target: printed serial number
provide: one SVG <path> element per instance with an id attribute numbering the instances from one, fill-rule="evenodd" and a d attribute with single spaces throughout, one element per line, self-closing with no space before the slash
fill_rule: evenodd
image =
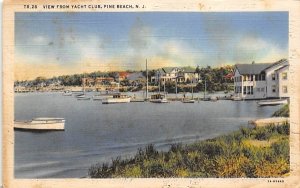
<path id="1" fill-rule="evenodd" d="M 37 9 L 37 5 L 24 5 L 24 9 Z"/>
<path id="2" fill-rule="evenodd" d="M 284 180 L 268 180 L 268 183 L 284 183 Z"/>

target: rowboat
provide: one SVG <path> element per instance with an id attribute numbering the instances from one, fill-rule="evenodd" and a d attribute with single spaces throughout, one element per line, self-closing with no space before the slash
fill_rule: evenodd
<path id="1" fill-rule="evenodd" d="M 272 100 L 262 100 L 257 102 L 258 105 L 261 106 L 272 106 L 277 105 L 288 104 L 288 100 L 286 99 L 276 99 Z"/>
<path id="2" fill-rule="evenodd" d="M 25 130 L 50 130 L 57 131 L 64 130 L 65 120 L 64 118 L 56 118 L 42 117 L 40 118 L 35 118 L 30 121 L 15 121 L 14 124 L 14 129 Z"/>

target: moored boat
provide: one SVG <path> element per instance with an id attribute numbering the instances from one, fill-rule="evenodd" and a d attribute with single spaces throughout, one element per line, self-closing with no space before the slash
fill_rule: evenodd
<path id="1" fill-rule="evenodd" d="M 195 100 L 193 99 L 186 99 L 182 100 L 182 103 L 195 103 Z"/>
<path id="2" fill-rule="evenodd" d="M 93 96 L 93 100 L 102 100 L 106 98 L 113 98 L 114 93 L 115 94 L 118 94 L 118 92 L 113 92 L 105 91 L 105 93 L 101 92 L 99 92 L 101 93 Z"/>
<path id="3" fill-rule="evenodd" d="M 42 131 L 44 130 L 51 131 L 49 130 L 57 131 L 61 130 L 60 131 L 64 130 L 65 120 L 64 118 L 53 118 L 44 117 L 40 118 L 35 118 L 30 121 L 15 121 L 14 124 L 14 129 L 25 130 L 38 130 Z"/>
<path id="4" fill-rule="evenodd" d="M 85 94 L 77 96 L 76 95 L 77 100 L 90 100 L 90 97 Z"/>
<path id="5" fill-rule="evenodd" d="M 239 96 L 232 96 L 231 100 L 232 99 L 234 101 L 239 101 L 244 100 Z"/>
<path id="6" fill-rule="evenodd" d="M 119 94 L 114 94 L 113 97 L 109 97 L 102 99 L 102 104 L 108 104 L 123 103 L 129 103 L 130 101 L 130 97 L 126 95 L 118 93 Z"/>
<path id="7" fill-rule="evenodd" d="M 153 94 L 152 96 L 151 94 L 150 101 L 150 102 L 155 103 L 168 103 L 169 102 L 165 96 L 164 94 Z"/>
<path id="8" fill-rule="evenodd" d="M 286 99 L 275 99 L 271 100 L 262 100 L 257 102 L 258 105 L 261 106 L 272 106 L 277 105 L 288 104 L 288 100 Z"/>
<path id="9" fill-rule="evenodd" d="M 66 90 L 68 91 L 64 91 L 63 96 L 72 96 L 72 91 Z"/>

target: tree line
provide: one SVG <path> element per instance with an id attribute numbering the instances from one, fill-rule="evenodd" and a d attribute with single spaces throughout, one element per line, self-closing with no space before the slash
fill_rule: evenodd
<path id="1" fill-rule="evenodd" d="M 206 91 L 213 91 L 232 90 L 231 86 L 234 80 L 225 76 L 233 72 L 233 66 L 229 66 L 218 67 L 212 68 L 211 66 L 203 67 L 199 67 L 195 68 L 195 72 L 199 74 L 200 78 L 202 81 L 197 83 L 193 83 L 189 80 L 185 83 L 178 85 L 177 92 L 190 92 L 192 88 L 184 86 L 191 84 L 194 86 L 194 92 L 203 91 L 206 83 Z M 82 86 L 82 78 L 92 78 L 94 79 L 98 77 L 111 77 L 118 81 L 119 72 L 114 71 L 110 72 L 106 72 L 96 71 L 97 72 L 68 75 L 57 76 L 50 78 L 46 78 L 40 76 L 33 80 L 15 81 L 15 86 L 25 86 L 30 87 L 43 85 L 44 86 L 52 85 L 69 86 Z M 170 93 L 174 93 L 175 91 L 176 84 L 174 81 L 166 82 L 166 91 Z M 155 83 L 151 83 L 151 78 L 158 71 L 154 69 L 148 71 L 148 81 L 150 85 L 155 85 Z M 146 71 L 133 71 L 129 70 L 125 72 L 133 73 L 142 72 L 142 74 L 146 79 Z M 129 83 L 126 79 L 122 83 L 123 86 L 127 86 L 125 85 Z M 146 81 L 141 84 L 145 85 Z"/>

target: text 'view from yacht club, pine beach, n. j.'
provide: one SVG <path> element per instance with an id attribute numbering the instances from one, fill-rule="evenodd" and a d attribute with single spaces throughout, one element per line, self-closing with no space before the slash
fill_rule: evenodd
<path id="1" fill-rule="evenodd" d="M 81 12 L 76 14 L 59 12 L 37 13 L 15 13 L 14 102 L 14 133 L 15 139 L 14 174 L 16 178 L 109 178 L 132 177 L 139 178 L 196 177 L 206 178 L 217 177 L 235 178 L 240 177 L 285 177 L 290 173 L 289 159 L 289 127 L 290 77 L 288 53 L 288 12 L 216 12 L 212 13 L 182 12 L 101 12 L 95 13 Z"/>

